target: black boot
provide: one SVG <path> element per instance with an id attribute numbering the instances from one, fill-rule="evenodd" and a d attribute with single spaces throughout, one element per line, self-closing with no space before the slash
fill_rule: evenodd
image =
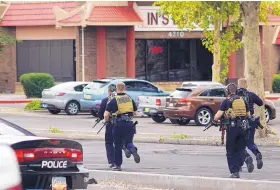
<path id="1" fill-rule="evenodd" d="M 254 159 L 250 156 L 248 157 L 246 157 L 245 162 L 247 166 L 247 169 L 249 173 L 252 173 L 254 169 L 253 160 Z"/>
<path id="2" fill-rule="evenodd" d="M 121 171 L 121 166 L 115 166 L 111 169 L 114 171 Z"/>
<path id="3" fill-rule="evenodd" d="M 134 160 L 136 163 L 140 163 L 140 157 L 137 151 L 137 150 L 136 146 L 135 148 L 133 148 L 132 147 L 131 152 L 134 158 Z"/>
<path id="4" fill-rule="evenodd" d="M 113 163 L 109 165 L 109 168 L 111 168 L 115 167 L 115 164 Z"/>
<path id="5" fill-rule="evenodd" d="M 230 176 L 230 178 L 240 178 L 240 176 L 238 172 L 234 172 L 236 173 L 232 173 Z"/>
<path id="6" fill-rule="evenodd" d="M 262 155 L 263 154 L 259 153 L 256 155 L 257 167 L 259 169 L 261 169 L 263 166 Z"/>

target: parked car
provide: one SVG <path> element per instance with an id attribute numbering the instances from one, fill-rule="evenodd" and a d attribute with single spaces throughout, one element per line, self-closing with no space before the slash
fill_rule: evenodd
<path id="1" fill-rule="evenodd" d="M 181 86 L 181 88 L 186 88 L 195 87 L 210 86 L 223 86 L 223 84 L 218 82 L 206 81 L 186 81 L 188 82 L 183 82 Z"/>
<path id="2" fill-rule="evenodd" d="M 192 88 L 179 88 L 166 99 L 166 107 L 164 110 L 164 116 L 174 120 L 179 119 L 185 122 L 180 124 L 188 124 L 190 120 L 195 120 L 196 125 L 207 125 L 213 119 L 213 115 L 217 112 L 221 103 L 226 97 L 226 87 L 222 86 L 223 87 L 203 87 L 191 89 Z M 268 122 L 276 118 L 276 110 L 275 106 L 272 101 L 265 100 L 266 118 Z"/>
<path id="3" fill-rule="evenodd" d="M 0 144 L 1 155 L 0 158 L 0 189 L 5 190 L 22 190 L 21 182 L 21 178 L 19 166 L 16 155 L 13 149 L 8 145 L 1 143 Z"/>
<path id="4" fill-rule="evenodd" d="M 166 119 L 167 118 L 163 115 L 163 111 L 166 105 L 166 97 L 169 95 L 165 94 L 161 94 L 163 95 L 146 96 L 142 96 L 142 95 L 138 97 L 138 107 L 139 111 L 146 115 L 150 116 L 156 123 L 163 123 Z"/>
<path id="5" fill-rule="evenodd" d="M 0 118 L 0 135 L 1 133 L 0 143 L 9 144 L 15 152 L 20 168 L 23 189 L 49 189 L 56 186 L 59 184 L 63 184 L 65 189 L 87 189 L 89 173 L 89 171 L 83 167 L 83 149 L 81 144 L 73 140 L 55 139 L 34 136 L 34 134 L 12 123 Z M 12 178 L 15 182 L 19 179 Z M 4 180 L 1 177 L 1 182 Z M 2 157 L 2 150 L 1 155 Z"/>
<path id="6" fill-rule="evenodd" d="M 168 95 L 169 93 L 163 91 L 149 82 L 144 80 L 133 79 L 125 78 L 104 78 L 106 79 L 95 80 L 84 88 L 84 97 L 80 100 L 81 104 L 81 109 L 91 111 L 94 116 L 96 116 L 96 115 L 99 110 L 102 99 L 108 96 L 108 86 L 111 84 L 115 84 L 119 82 L 124 82 L 126 86 L 126 92 L 136 103 L 138 106 L 138 96 L 143 95 Z"/>
<path id="7" fill-rule="evenodd" d="M 55 86 L 49 89 L 44 89 L 42 93 L 42 97 L 40 103 L 42 108 L 46 108 L 52 114 L 57 114 L 61 112 L 61 110 L 63 110 L 69 115 L 76 115 L 79 111 L 83 111 L 80 106 L 80 99 L 82 99 L 83 95 L 83 90 L 85 86 L 89 84 L 89 82 L 77 82 L 73 81 L 75 82 L 67 82 L 55 85 Z"/>

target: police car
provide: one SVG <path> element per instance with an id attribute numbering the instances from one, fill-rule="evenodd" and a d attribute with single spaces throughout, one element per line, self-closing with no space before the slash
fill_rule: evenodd
<path id="1" fill-rule="evenodd" d="M 15 151 L 20 168 L 23 189 L 87 189 L 89 173 L 89 171 L 83 167 L 83 149 L 81 144 L 73 140 L 53 139 L 38 137 L 26 130 L 14 124 L 0 118 L 0 144 L 8 144 Z"/>

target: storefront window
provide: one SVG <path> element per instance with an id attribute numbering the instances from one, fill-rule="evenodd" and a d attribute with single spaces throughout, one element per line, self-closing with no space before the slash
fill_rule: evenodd
<path id="1" fill-rule="evenodd" d="M 147 72 L 147 80 L 152 82 L 157 81 L 168 81 L 168 56 L 167 58 L 168 52 L 168 47 L 167 40 L 147 40 L 147 59 L 146 66 L 147 64 L 147 69 L 146 74 Z"/>
<path id="2" fill-rule="evenodd" d="M 152 82 L 161 81 L 178 81 L 201 80 L 207 80 L 211 79 L 211 68 L 213 61 L 212 54 L 206 49 L 202 45 L 200 39 L 184 39 L 180 40 L 174 39 L 162 39 L 148 40 L 140 39 L 136 41 L 136 77 L 139 79 L 144 79 Z"/>
<path id="3" fill-rule="evenodd" d="M 136 40 L 136 58 L 135 62 L 136 66 L 136 78 L 144 80 L 146 79 L 146 40 Z"/>
<path id="4" fill-rule="evenodd" d="M 189 80 L 190 78 L 190 41 L 188 40 L 170 40 L 170 46 L 169 44 L 170 52 L 170 60 L 169 80 L 172 81 Z"/>

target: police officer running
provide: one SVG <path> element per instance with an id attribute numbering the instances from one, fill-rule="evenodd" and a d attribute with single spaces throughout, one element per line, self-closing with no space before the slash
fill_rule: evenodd
<path id="1" fill-rule="evenodd" d="M 140 162 L 140 157 L 137 152 L 137 148 L 133 144 L 134 130 L 134 126 L 132 121 L 134 113 L 137 111 L 137 107 L 134 101 L 125 92 L 125 85 L 123 82 L 119 82 L 116 86 L 117 90 L 117 94 L 107 105 L 104 115 L 105 120 L 108 121 L 110 120 L 110 113 L 113 117 L 112 120 L 114 125 L 113 130 L 113 134 L 115 149 L 115 165 L 112 169 L 116 171 L 121 171 L 122 159 L 122 143 L 124 142 L 127 149 L 129 149 L 131 153 L 134 157 L 135 162 L 138 163 Z"/>
<path id="2" fill-rule="evenodd" d="M 248 106 L 244 100 L 240 97 L 236 95 L 237 87 L 235 84 L 232 83 L 227 86 L 228 98 L 223 101 L 220 106 L 219 110 L 216 114 L 213 121 L 212 121 L 214 125 L 217 125 L 218 120 L 223 116 L 229 122 L 226 122 L 226 149 L 227 155 L 226 153 L 228 165 L 231 174 L 229 178 L 240 178 L 239 173 L 239 168 L 243 165 L 244 159 L 244 152 L 246 145 L 246 130 L 248 127 L 248 119 L 247 119 L 250 115 Z"/>
<path id="3" fill-rule="evenodd" d="M 115 166 L 114 161 L 114 154 L 113 137 L 112 131 L 113 129 L 113 124 L 109 122 L 106 124 L 105 137 L 105 144 L 107 156 L 108 162 L 110 166 L 109 167 L 111 168 Z M 106 107 L 107 103 L 111 102 L 110 101 L 113 97 L 113 92 L 114 94 L 116 90 L 116 86 L 114 84 L 110 84 L 108 88 L 108 97 L 107 97 L 102 100 L 98 114 L 99 119 L 102 120 L 104 119 L 104 114 Z"/>
<path id="4" fill-rule="evenodd" d="M 244 98 L 248 103 L 251 116 L 252 118 L 254 114 L 254 104 L 257 104 L 258 106 L 262 106 L 263 102 L 256 94 L 252 92 L 247 90 L 247 82 L 245 78 L 242 78 L 238 80 L 238 85 L 239 89 L 237 91 L 237 95 L 244 97 Z M 251 151 L 256 157 L 257 164 L 257 168 L 260 169 L 263 167 L 262 155 L 257 146 L 254 142 L 255 130 L 255 129 L 259 127 L 253 122 L 249 122 L 250 124 L 250 128 L 248 129 L 247 136 L 247 148 L 251 150 Z M 251 173 L 254 169 L 253 160 L 249 153 L 245 150 L 245 162 L 247 166 L 248 172 Z"/>

